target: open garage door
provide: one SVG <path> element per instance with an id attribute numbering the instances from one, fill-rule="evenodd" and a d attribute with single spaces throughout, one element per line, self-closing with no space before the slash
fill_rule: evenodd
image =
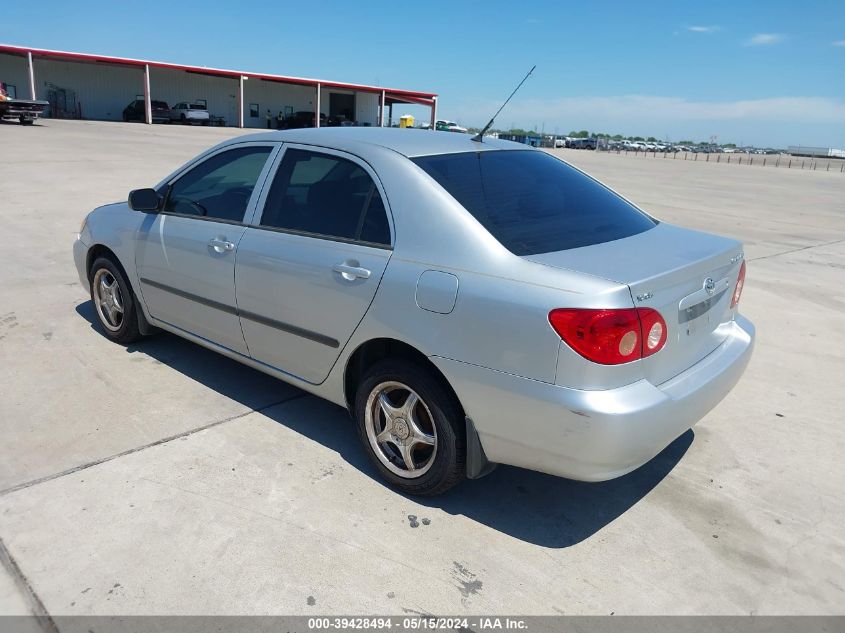
<path id="1" fill-rule="evenodd" d="M 355 94 L 339 93 L 329 93 L 329 116 L 330 122 L 336 122 L 336 124 L 340 124 L 345 121 L 352 122 L 356 122 L 355 98 Z"/>

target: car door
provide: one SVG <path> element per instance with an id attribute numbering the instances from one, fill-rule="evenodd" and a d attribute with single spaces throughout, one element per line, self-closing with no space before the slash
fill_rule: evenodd
<path id="1" fill-rule="evenodd" d="M 244 217 L 253 210 L 258 194 L 256 183 L 263 183 L 271 162 L 269 158 L 279 145 L 271 143 L 244 143 L 224 148 L 204 158 L 176 177 L 162 191 L 164 200 L 161 212 L 148 216 L 139 233 L 136 250 L 136 264 L 143 298 L 152 317 L 167 324 L 245 355 L 248 351 L 240 327 L 235 300 L 234 269 L 238 245 L 245 230 Z"/>
<path id="2" fill-rule="evenodd" d="M 392 251 L 390 215 L 380 182 L 367 163 L 341 152 L 287 144 L 259 205 L 262 214 L 246 230 L 240 244 L 235 270 L 237 298 L 244 336 L 254 359 L 315 384 L 323 381 L 372 302 Z"/>

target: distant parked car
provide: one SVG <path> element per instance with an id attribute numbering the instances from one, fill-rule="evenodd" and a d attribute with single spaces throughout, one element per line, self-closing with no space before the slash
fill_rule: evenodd
<path id="1" fill-rule="evenodd" d="M 170 120 L 180 122 L 183 124 L 189 124 L 198 123 L 204 125 L 208 125 L 210 121 L 210 115 L 206 107 L 200 104 L 193 104 L 185 102 L 180 102 L 173 106 L 170 112 Z"/>
<path id="2" fill-rule="evenodd" d="M 285 118 L 282 123 L 282 129 L 298 129 L 315 127 L 315 116 L 314 112 L 309 110 L 310 111 L 297 111 Z M 325 114 L 321 113 L 320 116 L 320 123 L 321 127 L 325 127 L 327 124 L 327 118 Z"/>
<path id="3" fill-rule="evenodd" d="M 588 149 L 595 150 L 597 145 L 596 138 L 576 138 L 571 140 L 570 147 L 576 149 Z"/>
<path id="4" fill-rule="evenodd" d="M 467 133 L 467 128 L 461 126 L 454 122 L 445 120 L 437 120 L 436 123 L 436 130 L 441 131 L 445 131 L 461 133 Z"/>
<path id="5" fill-rule="evenodd" d="M 125 122 L 135 121 L 146 122 L 145 109 L 145 103 L 143 99 L 136 99 L 128 104 L 123 110 L 122 117 Z M 152 123 L 170 123 L 170 109 L 168 105 L 165 101 L 155 100 L 151 100 L 151 105 Z"/>

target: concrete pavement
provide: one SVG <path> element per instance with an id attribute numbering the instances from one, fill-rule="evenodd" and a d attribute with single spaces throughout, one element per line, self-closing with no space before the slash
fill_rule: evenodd
<path id="1" fill-rule="evenodd" d="M 843 428 L 845 216 L 845 178 L 839 173 L 773 170 L 561 150 L 561 154 L 664 220 L 745 239 L 749 273 L 741 308 L 758 326 L 758 346 L 748 371 L 734 392 L 697 426 L 636 473 L 608 483 L 582 484 L 505 466 L 440 498 L 420 501 L 400 495 L 381 484 L 364 455 L 345 411 L 168 334 L 125 348 L 110 343 L 92 325 L 93 311 L 72 265 L 70 247 L 83 215 L 94 206 L 124 197 L 129 189 L 150 185 L 202 149 L 238 130 L 47 120 L 34 128 L 0 125 L 4 156 L 17 158 L 0 163 L 0 196 L 7 237 L 0 287 L 0 536 L 13 562 L 0 576 L 0 614 L 42 609 L 50 614 L 354 614 L 392 613 L 647 614 L 832 614 L 845 612 L 845 574 Z"/>

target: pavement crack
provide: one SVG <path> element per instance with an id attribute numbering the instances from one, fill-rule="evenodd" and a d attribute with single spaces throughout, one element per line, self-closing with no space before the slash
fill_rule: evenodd
<path id="1" fill-rule="evenodd" d="M 59 633 L 59 629 L 43 603 L 22 571 L 1 537 L 0 539 L 0 563 L 12 578 L 15 584 L 23 594 L 40 628 L 46 633 Z"/>
<path id="2" fill-rule="evenodd" d="M 834 245 L 845 242 L 845 238 L 833 241 L 801 247 L 767 255 L 750 258 L 748 258 L 748 261 L 755 261 L 772 258 L 812 249 Z"/>
<path id="3" fill-rule="evenodd" d="M 167 437 L 108 456 L 91 461 L 59 472 L 15 485 L 0 491 L 0 497 L 43 483 L 69 475 L 125 456 L 157 446 L 230 422 L 234 421 L 256 412 L 260 412 L 307 396 L 307 393 L 303 392 L 296 395 L 232 416 L 219 420 Z"/>

